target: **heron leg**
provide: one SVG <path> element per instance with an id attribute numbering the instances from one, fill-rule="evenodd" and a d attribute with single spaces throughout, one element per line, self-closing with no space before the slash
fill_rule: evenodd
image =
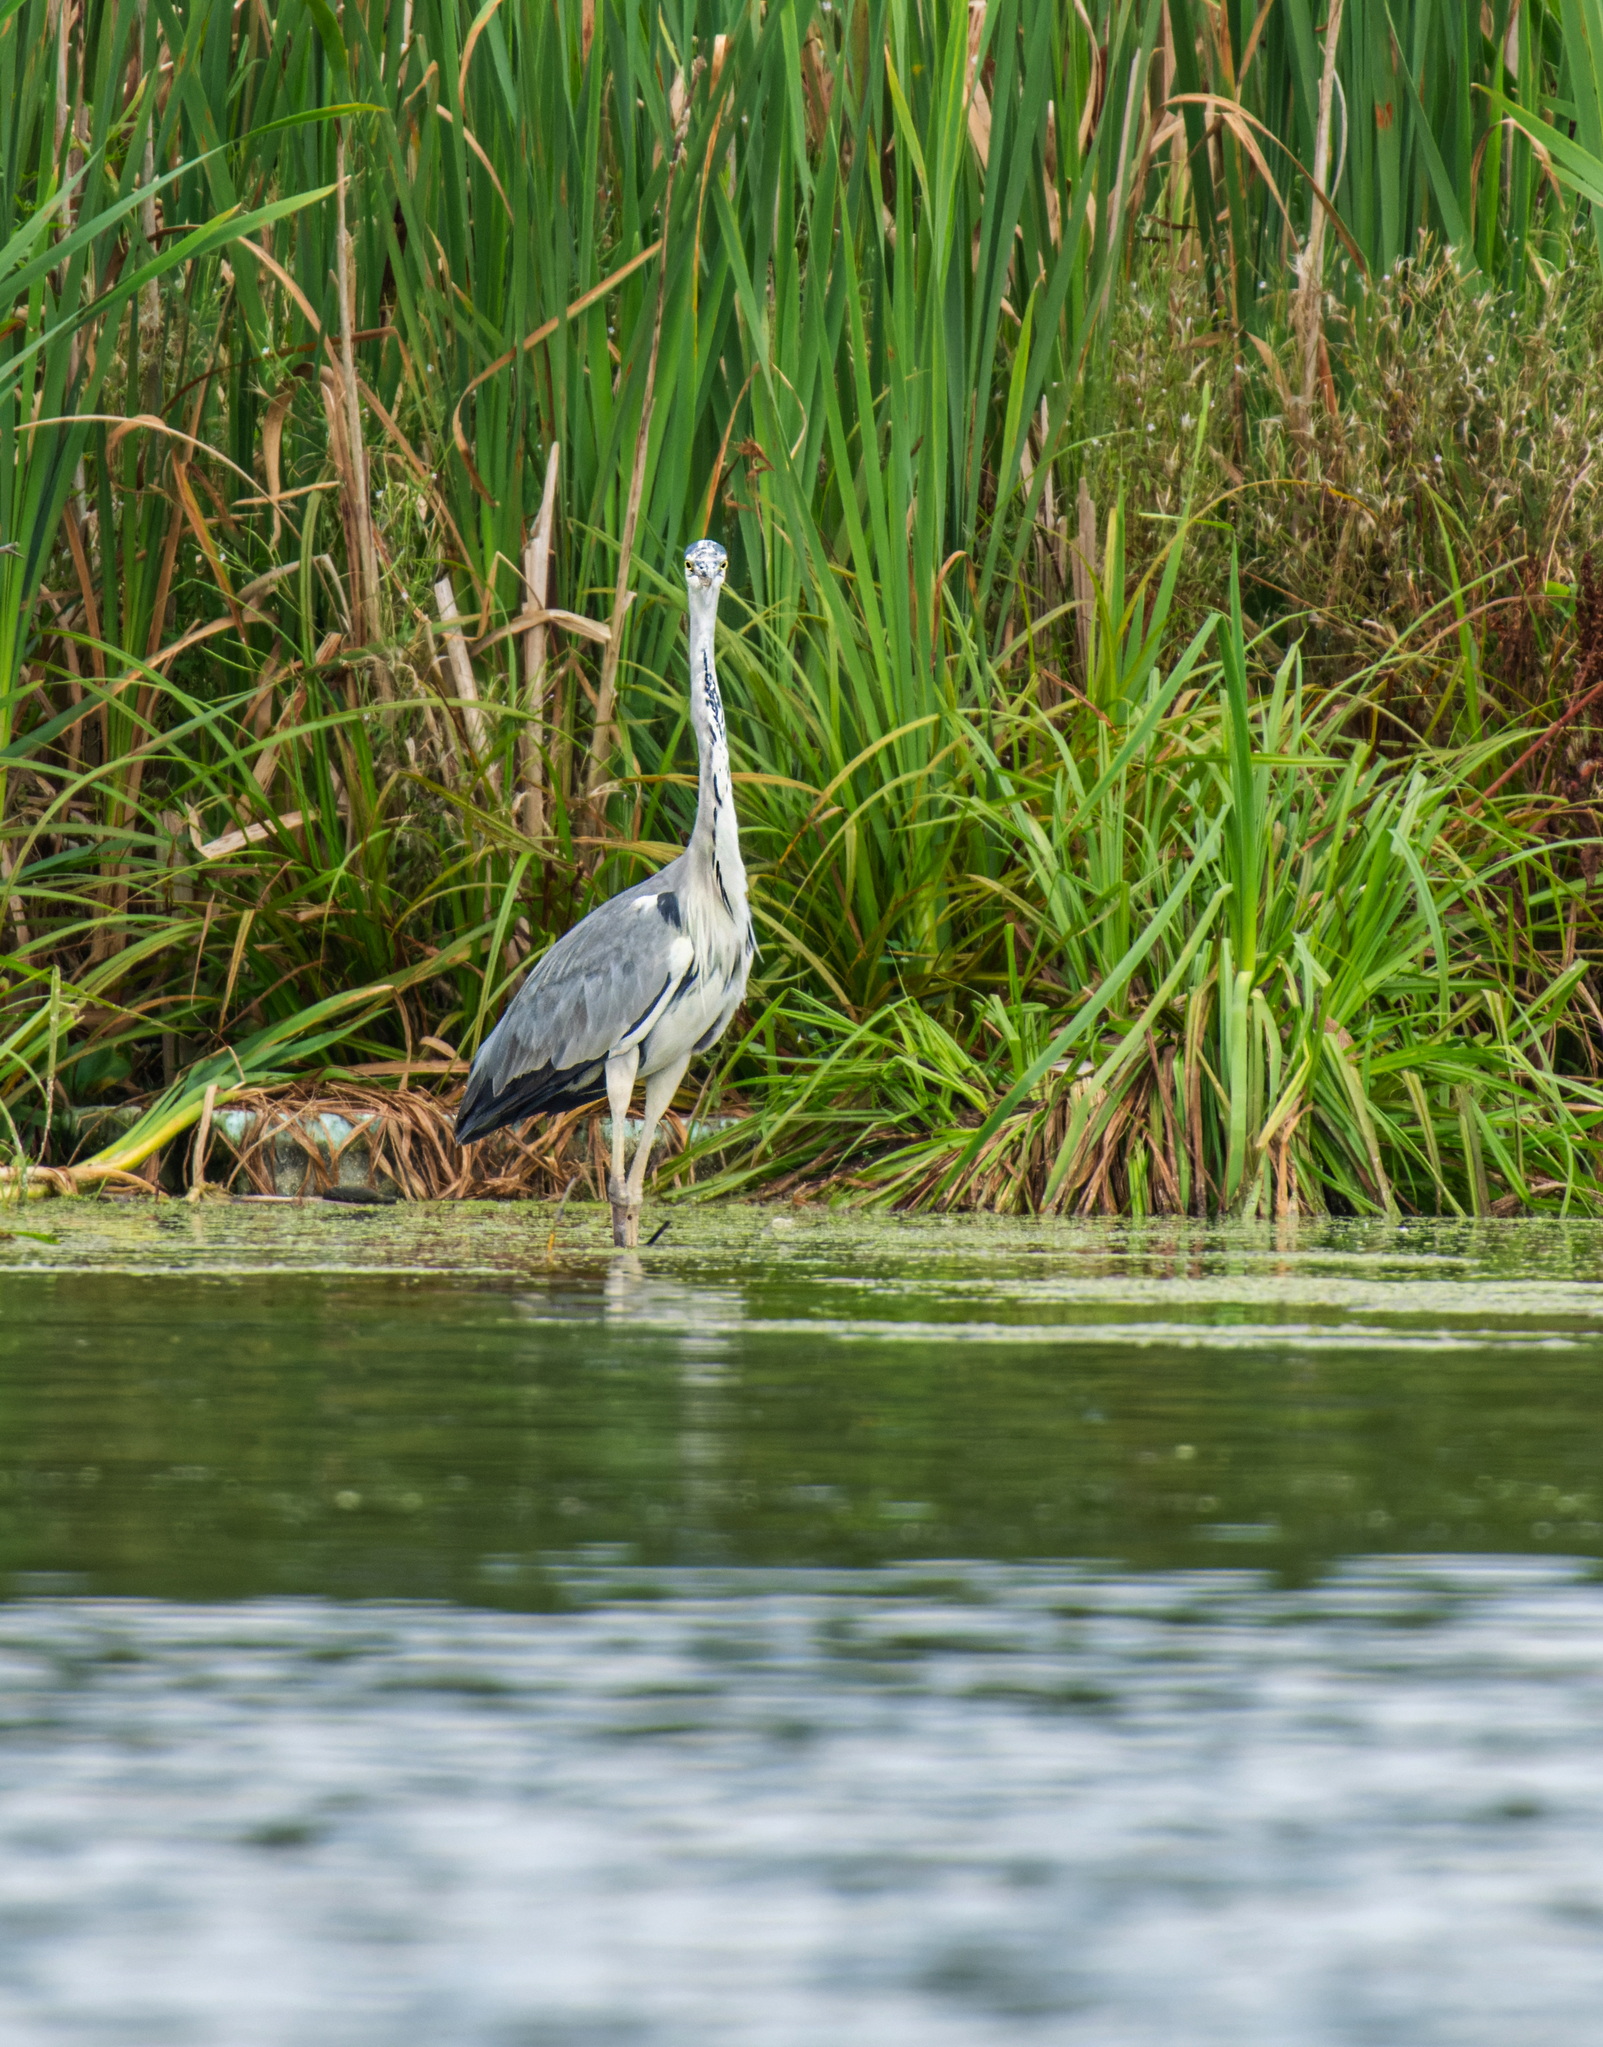
<path id="1" fill-rule="evenodd" d="M 638 1047 L 632 1047 L 626 1051 L 610 1056 L 606 1062 L 605 1079 L 613 1129 L 612 1146 L 612 1168 L 608 1189 L 612 1211 L 615 1246 L 632 1247 L 638 1240 L 639 1195 L 634 1195 L 632 1207 L 625 1176 L 625 1129 L 638 1066 Z"/>
<path id="2" fill-rule="evenodd" d="M 643 1197 L 643 1187 L 658 1126 L 673 1097 L 688 1066 L 688 1051 L 684 1056 L 649 1075 L 646 1079 L 642 1130 L 629 1173 L 626 1191 L 633 1215 L 637 1218 Z"/>

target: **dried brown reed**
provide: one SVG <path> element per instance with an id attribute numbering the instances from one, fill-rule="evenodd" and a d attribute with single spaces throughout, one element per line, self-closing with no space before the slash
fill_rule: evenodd
<path id="1" fill-rule="evenodd" d="M 229 1107 L 246 1118 L 236 1142 L 219 1126 L 213 1140 L 228 1153 L 227 1182 L 263 1195 L 284 1191 L 314 1196 L 350 1180 L 341 1168 L 353 1150 L 365 1163 L 366 1184 L 376 1189 L 387 1185 L 406 1199 L 534 1199 L 560 1194 L 578 1173 L 601 1196 L 606 1174 L 598 1110 L 577 1110 L 521 1133 L 505 1129 L 469 1151 L 458 1148 L 451 1133 L 456 1099 L 413 1088 L 397 1090 L 321 1080 L 239 1093 Z M 298 1185 L 285 1187 L 287 1159 L 300 1174 Z M 336 1139 L 330 1119 L 348 1125 L 348 1135 Z"/>
<path id="2" fill-rule="evenodd" d="M 237 1136 L 217 1121 L 192 1152 L 184 1145 L 178 1178 L 203 1187 L 221 1160 L 221 1182 L 231 1190 L 316 1196 L 352 1181 L 349 1165 L 361 1161 L 364 1185 L 412 1200 L 515 1200 L 556 1198 L 578 1182 L 576 1191 L 603 1199 L 608 1171 L 608 1152 L 601 1108 L 573 1110 L 540 1125 L 503 1130 L 467 1151 L 454 1143 L 453 1122 L 459 1097 L 413 1088 L 395 1089 L 324 1080 L 240 1091 L 229 1102 Z M 668 1142 L 683 1150 L 686 1134 L 683 1117 L 667 1117 Z"/>

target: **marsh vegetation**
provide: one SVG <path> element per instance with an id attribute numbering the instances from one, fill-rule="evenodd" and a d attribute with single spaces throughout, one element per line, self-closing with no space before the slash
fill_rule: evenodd
<path id="1" fill-rule="evenodd" d="M 1601 2 L 1086 0 L 646 8 L 624 0 L 142 6 L 20 0 L 0 20 L 0 189 L 9 316 L 0 343 L 0 1095 L 11 1154 L 105 1181 L 142 1173 L 242 1089 L 385 1088 L 419 1148 L 532 951 L 683 840 L 695 776 L 679 680 L 677 552 L 710 528 L 732 553 L 721 654 L 763 962 L 747 1009 L 682 1114 L 701 1131 L 664 1166 L 664 1187 L 1087 1212 L 1492 1212 L 1596 1205 L 1603 1025 L 1594 978 L 1603 606 L 1596 579 L 1603 162 Z M 593 1157 L 583 1121 L 568 1118 L 465 1170 L 438 1145 L 440 1185 L 542 1192 Z M 117 1103 L 141 1113 L 111 1142 L 94 1116 Z"/>

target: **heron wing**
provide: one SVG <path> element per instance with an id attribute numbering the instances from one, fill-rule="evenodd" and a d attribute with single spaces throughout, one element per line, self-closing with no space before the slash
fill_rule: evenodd
<path id="1" fill-rule="evenodd" d="M 576 1106 L 605 1096 L 604 1067 L 609 1054 L 641 1033 L 687 971 L 691 955 L 677 904 L 682 858 L 599 906 L 547 951 L 529 975 L 474 1061 L 456 1126 L 459 1143 L 540 1111 Z"/>

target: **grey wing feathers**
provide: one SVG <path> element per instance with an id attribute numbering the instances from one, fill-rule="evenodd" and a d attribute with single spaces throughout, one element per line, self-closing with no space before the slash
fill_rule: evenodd
<path id="1" fill-rule="evenodd" d="M 649 1008 L 669 971 L 669 954 L 677 933 L 663 918 L 641 914 L 632 897 L 618 896 L 599 907 L 547 952 L 512 1002 L 495 1031 L 497 1065 L 506 1077 L 548 1062 L 559 1070 L 604 1056 Z"/>
<path id="2" fill-rule="evenodd" d="M 607 1054 L 648 1015 L 676 974 L 674 948 L 681 935 L 674 921 L 643 908 L 639 898 L 673 892 L 682 859 L 598 906 L 539 960 L 475 1059 L 457 1121 L 457 1141 L 466 1143 L 498 1126 L 545 1109 L 575 1106 L 605 1096 L 603 1069 Z"/>

